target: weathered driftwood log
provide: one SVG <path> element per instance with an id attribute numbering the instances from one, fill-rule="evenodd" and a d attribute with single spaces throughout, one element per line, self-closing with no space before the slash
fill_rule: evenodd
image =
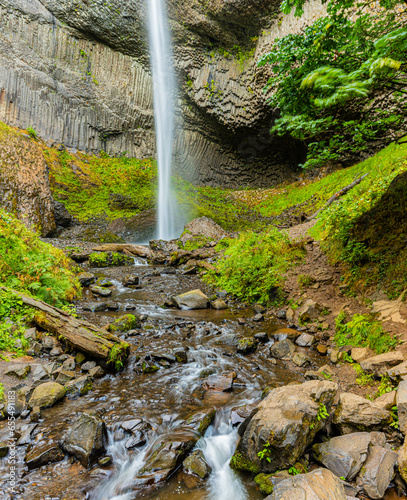
<path id="1" fill-rule="evenodd" d="M 361 177 L 352 182 L 350 185 L 346 186 L 337 192 L 318 210 L 312 215 L 307 218 L 307 222 L 312 220 L 317 216 L 319 212 L 328 207 L 336 200 L 340 197 L 347 193 L 350 190 L 361 182 L 368 174 L 368 172 Z"/>
<path id="2" fill-rule="evenodd" d="M 115 252 L 122 252 L 128 255 L 136 256 L 144 258 L 147 258 L 151 256 L 152 251 L 148 248 L 144 246 L 140 245 L 126 244 L 104 244 L 99 246 L 92 248 L 92 250 L 106 252 L 110 251 Z"/>
<path id="3" fill-rule="evenodd" d="M 34 299 L 20 292 L 12 291 L 21 298 L 22 302 L 36 310 L 33 320 L 37 326 L 58 337 L 60 340 L 90 356 L 98 359 L 102 359 L 115 368 L 120 368 L 130 353 L 130 345 L 109 332 L 96 326 L 89 322 L 75 318 L 64 311 L 39 300 Z"/>

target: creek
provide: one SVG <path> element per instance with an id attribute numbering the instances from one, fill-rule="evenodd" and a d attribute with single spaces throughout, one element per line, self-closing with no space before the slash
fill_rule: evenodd
<path id="1" fill-rule="evenodd" d="M 251 477 L 234 472 L 228 465 L 238 439 L 236 427 L 231 424 L 232 408 L 258 402 L 265 386 L 272 388 L 292 383 L 305 380 L 300 368 L 287 367 L 283 361 L 273 364 L 269 356 L 269 349 L 275 338 L 273 333 L 286 326 L 282 321 L 266 315 L 264 321 L 257 323 L 252 320 L 255 314 L 252 308 L 229 299 L 229 308 L 221 311 L 210 309 L 189 311 L 161 307 L 169 296 L 197 288 L 210 295 L 214 294 L 196 276 L 182 274 L 170 267 L 148 266 L 136 259 L 135 266 L 89 270 L 96 275 L 107 278 L 114 283 L 112 295 L 107 299 L 95 299 L 89 290 L 84 289 L 83 299 L 77 303 L 77 312 L 95 324 L 103 325 L 122 315 L 134 311 L 147 316 L 137 334 L 125 338 L 132 346 L 132 353 L 124 370 L 95 381 L 92 390 L 87 395 L 74 399 L 67 399 L 42 412 L 43 419 L 38 430 L 42 437 L 60 440 L 64 432 L 82 412 L 94 410 L 102 414 L 108 429 L 109 443 L 107 452 L 112 458 L 112 465 L 86 470 L 77 462 L 66 457 L 63 461 L 34 470 L 24 478 L 24 490 L 30 499 L 63 498 L 98 500 L 128 500 L 136 498 L 175 500 L 227 500 L 260 499 L 264 497 L 256 488 Z M 158 437 L 179 431 L 182 422 L 192 414 L 213 407 L 217 409 L 215 420 L 195 446 L 201 449 L 213 470 L 208 479 L 191 489 L 186 484 L 180 467 L 162 487 L 151 491 L 139 491 L 132 485 L 135 474 L 143 466 L 145 456 Z M 121 429 L 121 423 L 138 417 L 151 425 L 153 430 L 144 446 L 127 450 L 125 444 L 128 438 Z M 158 359 L 181 349 L 187 352 L 188 363 L 163 363 L 155 373 L 142 374 L 139 359 Z M 237 375 L 231 392 L 206 391 L 202 383 L 208 375 L 234 371 Z M 260 344 L 255 353 L 244 356 L 236 353 L 235 336 L 249 336 L 266 331 L 270 340 Z M 94 312 L 85 311 L 87 305 L 105 300 L 115 311 Z M 123 287 L 124 278 L 129 272 L 140 277 L 139 289 Z M 323 364 L 323 360 L 312 351 L 307 350 L 315 366 Z M 237 318 L 245 318 L 245 325 L 238 324 Z"/>

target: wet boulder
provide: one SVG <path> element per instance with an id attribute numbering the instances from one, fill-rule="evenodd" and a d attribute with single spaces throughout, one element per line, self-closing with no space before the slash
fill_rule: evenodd
<path id="1" fill-rule="evenodd" d="M 123 284 L 126 287 L 139 285 L 139 277 L 136 275 L 130 274 L 125 276 Z"/>
<path id="2" fill-rule="evenodd" d="M 212 470 L 210 466 L 207 462 L 205 458 L 204 454 L 200 448 L 191 453 L 183 462 L 183 467 L 185 472 L 188 473 L 197 475 L 200 479 L 204 479 L 208 477 Z"/>
<path id="3" fill-rule="evenodd" d="M 279 469 L 287 469 L 296 463 L 306 449 L 312 442 L 317 432 L 323 428 L 326 422 L 321 413 L 329 412 L 337 391 L 337 385 L 329 381 L 310 381 L 302 384 L 285 386 L 271 390 L 253 412 L 231 461 L 231 466 L 236 469 L 245 470 L 255 473 L 262 472 L 272 473 Z"/>
<path id="4" fill-rule="evenodd" d="M 394 475 L 394 468 L 397 461 L 397 453 L 380 446 L 371 446 L 367 459 L 357 479 L 357 484 L 370 499 L 382 499 Z"/>
<path id="5" fill-rule="evenodd" d="M 291 360 L 295 350 L 295 346 L 288 338 L 277 342 L 270 347 L 270 356 L 277 359 Z"/>
<path id="6" fill-rule="evenodd" d="M 313 446 L 314 457 L 338 477 L 342 477 L 349 482 L 357 475 L 367 458 L 369 447 L 371 443 L 371 435 L 367 432 L 358 432 L 336 437 L 335 437 L 324 443 L 318 443 Z"/>
<path id="7" fill-rule="evenodd" d="M 61 444 L 64 451 L 69 454 L 74 455 L 81 463 L 86 468 L 90 467 L 99 457 L 105 453 L 107 440 L 107 433 L 105 424 L 102 418 L 94 412 L 88 412 L 82 414 L 73 424 L 64 437 Z"/>
<path id="8" fill-rule="evenodd" d="M 94 284 L 89 287 L 93 294 L 96 295 L 103 297 L 107 297 L 111 295 L 112 294 L 112 290 L 109 288 L 104 287 Z"/>
<path id="9" fill-rule="evenodd" d="M 140 319 L 136 316 L 132 314 L 128 314 L 119 318 L 112 323 L 108 327 L 108 331 L 116 335 L 120 334 L 125 333 L 133 329 L 141 327 L 141 323 Z"/>
<path id="10" fill-rule="evenodd" d="M 215 418 L 216 410 L 215 408 L 208 408 L 192 415 L 184 422 L 186 426 L 203 435 L 209 426 Z"/>
<path id="11" fill-rule="evenodd" d="M 229 372 L 225 372 L 218 374 L 213 374 L 206 378 L 203 385 L 204 389 L 222 392 L 228 392 L 232 390 L 233 386 L 233 382 L 236 377 L 236 372 L 233 371 Z"/>
<path id="12" fill-rule="evenodd" d="M 59 445 L 59 444 L 51 440 L 52 441 L 47 442 L 43 441 L 36 444 L 27 452 L 25 458 L 25 462 L 29 469 L 33 469 L 52 463 L 58 462 L 64 459 L 64 454 Z"/>
<path id="13" fill-rule="evenodd" d="M 377 406 L 372 402 L 360 396 L 350 393 L 341 393 L 338 405 L 334 415 L 333 422 L 339 429 L 342 434 L 348 434 L 357 431 L 371 431 L 378 430 L 391 423 L 392 419 L 390 412 Z"/>
<path id="14" fill-rule="evenodd" d="M 77 275 L 77 277 L 80 283 L 83 287 L 87 287 L 91 285 L 96 282 L 96 278 L 94 274 L 89 272 L 84 272 Z"/>
<path id="15" fill-rule="evenodd" d="M 151 425 L 147 422 L 140 421 L 139 423 L 132 427 L 130 431 L 132 435 L 126 442 L 125 445 L 126 449 L 130 449 L 144 445 L 147 441 L 148 436 L 151 434 L 152 429 Z"/>
<path id="16" fill-rule="evenodd" d="M 179 295 L 172 298 L 173 303 L 180 309 L 189 310 L 202 309 L 206 309 L 209 305 L 209 299 L 201 290 L 197 289 Z"/>
<path id="17" fill-rule="evenodd" d="M 245 338 L 240 338 L 237 342 L 237 352 L 243 354 L 249 354 L 255 351 L 257 347 L 258 343 L 257 339 L 256 339 L 252 337 L 243 337 Z"/>
<path id="18" fill-rule="evenodd" d="M 216 310 L 224 310 L 228 308 L 227 304 L 221 299 L 215 299 L 211 304 L 212 308 Z"/>
<path id="19" fill-rule="evenodd" d="M 88 375 L 84 375 L 66 383 L 65 388 L 66 392 L 71 398 L 74 397 L 82 396 L 86 394 L 92 389 L 93 385 L 91 377 Z"/>
<path id="20" fill-rule="evenodd" d="M 394 351 L 385 353 L 375 356 L 371 357 L 360 362 L 360 366 L 365 372 L 373 374 L 376 376 L 382 375 L 386 372 L 391 368 L 403 362 L 404 358 L 403 354 L 399 351 Z"/>
<path id="21" fill-rule="evenodd" d="M 39 407 L 40 409 L 45 408 L 52 406 L 60 400 L 64 398 L 66 393 L 65 388 L 57 382 L 45 382 L 34 389 L 34 390 L 28 403 L 29 408 Z"/>
<path id="22" fill-rule="evenodd" d="M 284 480 L 275 485 L 272 494 L 264 500 L 298 500 L 302 499 L 311 500 L 348 500 L 341 480 L 334 475 L 329 470 L 320 468 L 306 474 L 300 474 Z"/>
<path id="23" fill-rule="evenodd" d="M 134 479 L 133 486 L 136 490 L 149 486 L 154 486 L 166 480 L 176 469 L 196 443 L 201 436 L 198 432 L 185 428 L 180 428 L 171 431 L 169 434 L 160 435 L 153 443 L 146 454 L 144 466 L 139 471 Z"/>

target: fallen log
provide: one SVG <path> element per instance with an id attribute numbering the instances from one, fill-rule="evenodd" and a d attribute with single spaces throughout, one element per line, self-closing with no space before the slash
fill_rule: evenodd
<path id="1" fill-rule="evenodd" d="M 64 311 L 39 300 L 33 298 L 20 292 L 12 290 L 14 293 L 19 296 L 24 304 L 33 308 L 36 310 L 33 320 L 35 325 L 48 332 L 54 335 L 60 340 L 70 346 L 94 358 L 101 359 L 114 368 L 119 369 L 123 364 L 127 358 L 130 352 L 130 345 L 122 341 L 116 336 L 98 327 L 87 321 L 75 318 Z M 0 290 L 11 291 L 8 289 L 4 288 L 0 288 Z"/>
<path id="2" fill-rule="evenodd" d="M 310 221 L 312 220 L 323 210 L 330 206 L 337 199 L 345 194 L 362 181 L 368 174 L 368 172 L 361 177 L 352 182 L 350 185 L 346 186 L 337 192 L 318 210 L 312 215 L 305 220 Z"/>
<path id="3" fill-rule="evenodd" d="M 125 253 L 128 255 L 146 258 L 150 257 L 152 252 L 149 248 L 141 245 L 137 245 L 129 244 L 123 243 L 125 244 L 105 244 L 92 248 L 93 251 L 97 251 L 106 252 L 110 251 L 115 252 Z"/>

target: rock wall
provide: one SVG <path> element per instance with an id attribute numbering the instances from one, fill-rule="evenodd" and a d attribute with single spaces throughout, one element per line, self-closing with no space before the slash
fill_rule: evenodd
<path id="1" fill-rule="evenodd" d="M 54 216 L 54 207 L 48 179 L 47 165 L 41 148 L 35 145 L 28 135 L 22 134 L 1 123 L 0 128 L 0 192 L 1 206 L 8 212 L 12 213 L 28 226 L 40 232 L 42 236 L 48 236 L 56 227 Z"/>
<path id="2" fill-rule="evenodd" d="M 140 158 L 154 156 L 155 148 L 151 74 L 149 70 L 145 3 L 139 0 L 0 0 L 0 120 L 24 128 L 31 126 L 46 140 L 81 150 L 98 152 L 103 149 L 112 154 L 129 153 Z M 269 50 L 274 38 L 299 29 L 303 23 L 319 16 L 324 10 L 318 0 L 308 4 L 304 18 L 299 20 L 292 16 L 278 17 L 279 2 L 275 0 L 166 0 L 174 42 L 174 59 L 179 82 L 174 164 L 178 172 L 186 179 L 196 183 L 234 187 L 269 185 L 285 179 L 302 159 L 304 153 L 299 145 L 288 139 L 272 138 L 269 133 L 274 116 L 262 89 L 268 77 L 267 70 L 256 68 L 257 57 Z"/>

